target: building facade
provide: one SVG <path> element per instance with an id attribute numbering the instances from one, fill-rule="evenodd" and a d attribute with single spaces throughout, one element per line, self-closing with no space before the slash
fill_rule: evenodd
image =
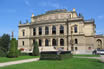
<path id="1" fill-rule="evenodd" d="M 38 42 L 39 46 L 39 50 L 42 51 L 54 51 L 59 49 L 57 48 L 61 48 L 61 49 L 66 51 L 67 50 L 72 50 L 74 53 L 79 54 L 89 54 L 95 49 L 104 49 L 104 36 L 102 35 L 96 35 L 96 27 L 95 23 L 93 19 L 85 20 L 84 19 L 84 18 L 80 13 L 79 16 L 74 8 L 72 11 L 68 11 L 64 9 L 58 9 L 56 10 L 48 11 L 44 14 L 38 15 L 39 16 L 34 16 L 34 14 L 32 14 L 31 21 L 30 23 L 21 24 L 20 22 L 19 26 L 19 30 L 18 43 L 18 49 L 23 49 L 24 52 L 32 52 L 33 47 L 33 43 L 36 41 Z"/>

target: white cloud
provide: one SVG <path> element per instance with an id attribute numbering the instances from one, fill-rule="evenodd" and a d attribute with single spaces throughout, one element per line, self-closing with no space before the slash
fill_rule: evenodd
<path id="1" fill-rule="evenodd" d="M 98 19 L 104 19 L 104 15 L 100 15 L 99 14 Z"/>

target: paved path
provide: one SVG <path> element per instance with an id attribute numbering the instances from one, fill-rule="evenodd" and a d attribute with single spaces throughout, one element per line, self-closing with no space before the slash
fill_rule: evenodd
<path id="1" fill-rule="evenodd" d="M 0 63 L 0 67 L 8 66 L 11 65 L 24 63 L 30 62 L 37 61 L 40 59 L 38 58 L 35 58 L 31 59 L 27 59 L 23 60 L 13 61 L 8 62 Z"/>

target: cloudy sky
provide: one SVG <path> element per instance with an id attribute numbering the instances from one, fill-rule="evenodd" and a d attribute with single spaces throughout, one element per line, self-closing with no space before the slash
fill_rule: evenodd
<path id="1" fill-rule="evenodd" d="M 28 20 L 30 21 L 30 19 L 33 12 L 35 16 L 36 15 L 42 14 L 49 10 L 60 9 L 67 9 L 69 11 L 73 9 L 74 8 L 76 8 L 77 13 L 82 13 L 84 17 L 86 20 L 92 18 L 96 19 L 95 20 L 96 26 L 96 33 L 99 34 L 104 34 L 104 0 L 0 0 L 0 36 L 5 33 L 10 34 L 11 36 L 11 32 L 14 31 L 14 34 L 17 39 L 18 37 L 18 24 L 20 20 L 24 23 L 24 21 L 25 23 L 27 19 Z"/>

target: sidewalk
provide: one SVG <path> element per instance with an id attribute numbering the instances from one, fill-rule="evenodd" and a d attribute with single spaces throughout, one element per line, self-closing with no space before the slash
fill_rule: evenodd
<path id="1" fill-rule="evenodd" d="M 31 59 L 27 59 L 23 60 L 13 61 L 8 62 L 0 63 L 0 67 L 8 66 L 11 65 L 24 63 L 30 62 L 37 61 L 40 59 L 38 58 L 35 58 Z"/>

